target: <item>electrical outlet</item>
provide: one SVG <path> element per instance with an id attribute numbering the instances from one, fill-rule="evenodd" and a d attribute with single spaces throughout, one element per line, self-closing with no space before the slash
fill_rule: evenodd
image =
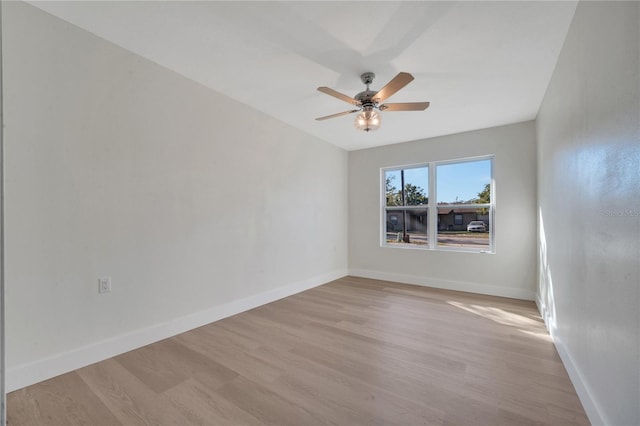
<path id="1" fill-rule="evenodd" d="M 111 292 L 112 289 L 111 284 L 111 277 L 102 277 L 98 278 L 98 292 L 101 294 Z"/>

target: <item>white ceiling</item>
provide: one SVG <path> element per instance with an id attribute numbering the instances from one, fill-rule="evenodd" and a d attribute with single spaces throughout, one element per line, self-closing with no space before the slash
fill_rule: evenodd
<path id="1" fill-rule="evenodd" d="M 56 16 L 232 98 L 252 106 L 290 125 L 348 150 L 353 150 L 426 138 L 534 119 L 550 79 L 576 7 L 576 1 L 480 1 L 466 2 L 406 1 L 378 2 L 341 1 L 295 2 L 147 1 L 69 2 L 35 1 L 30 3 Z M 410 72 L 416 79 L 387 102 L 431 101 L 431 106 L 424 112 L 383 112 L 380 130 L 368 133 L 354 130 L 352 115 L 319 122 L 314 118 L 351 109 L 349 104 L 316 91 L 317 86 L 327 86 L 351 96 L 364 89 L 359 77 L 366 70 L 377 74 L 371 89 L 378 90 L 400 71 Z"/>

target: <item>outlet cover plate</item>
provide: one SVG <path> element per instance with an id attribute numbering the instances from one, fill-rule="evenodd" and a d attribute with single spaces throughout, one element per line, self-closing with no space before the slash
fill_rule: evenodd
<path id="1" fill-rule="evenodd" d="M 98 292 L 101 294 L 111 292 L 111 277 L 102 277 L 98 278 Z"/>

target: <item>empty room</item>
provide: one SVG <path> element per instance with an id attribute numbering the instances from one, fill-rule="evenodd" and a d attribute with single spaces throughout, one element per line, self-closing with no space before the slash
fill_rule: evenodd
<path id="1" fill-rule="evenodd" d="M 481 1 L 1 1 L 1 307 L 2 425 L 38 425 L 640 425 L 640 1 Z"/>

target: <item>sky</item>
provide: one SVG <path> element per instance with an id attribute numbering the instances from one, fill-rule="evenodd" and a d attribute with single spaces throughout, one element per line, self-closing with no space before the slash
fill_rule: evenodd
<path id="1" fill-rule="evenodd" d="M 472 199 L 477 198 L 478 193 L 482 191 L 487 183 L 491 183 L 491 159 L 486 159 L 460 163 L 442 164 L 436 166 L 437 196 L 437 202 L 447 202 L 452 203 L 466 201 Z M 415 168 L 405 169 L 405 184 L 409 183 L 424 189 L 424 193 L 427 194 L 428 188 L 428 171 L 427 167 L 419 167 Z M 392 183 L 398 190 L 401 185 L 400 170 L 386 171 L 386 176 L 396 176 Z"/>

